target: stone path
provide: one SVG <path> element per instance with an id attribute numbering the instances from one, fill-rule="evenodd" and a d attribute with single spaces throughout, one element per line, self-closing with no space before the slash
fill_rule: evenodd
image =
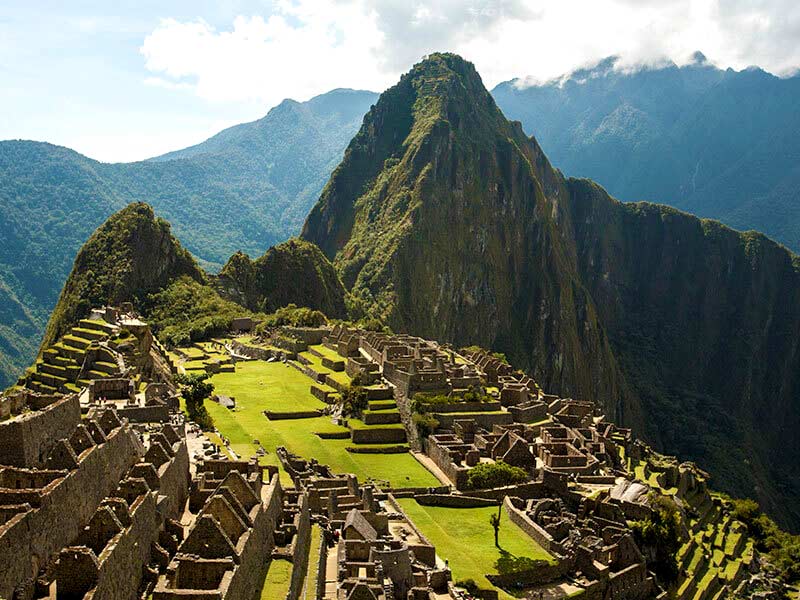
<path id="1" fill-rule="evenodd" d="M 429 457 L 423 453 L 411 451 L 411 454 L 429 471 L 439 480 L 442 485 L 452 486 L 452 483 L 438 465 Z"/>

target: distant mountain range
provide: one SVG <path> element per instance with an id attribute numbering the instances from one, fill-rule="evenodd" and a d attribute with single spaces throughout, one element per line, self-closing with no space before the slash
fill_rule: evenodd
<path id="1" fill-rule="evenodd" d="M 218 269 L 237 249 L 259 257 L 267 248 L 296 234 L 326 181 L 377 95 L 370 92 L 335 90 L 306 102 L 284 101 L 258 121 L 232 127 L 198 145 L 143 162 L 120 164 L 99 163 L 64 147 L 28 141 L 0 141 L 0 281 L 0 388 L 9 385 L 34 357 L 46 323 L 77 252 L 92 232 L 110 215 L 133 201 L 147 200 L 162 217 L 168 218 L 184 246 L 207 268 Z"/>
<path id="2" fill-rule="evenodd" d="M 592 69 L 579 70 L 559 80 L 531 86 L 517 79 L 494 87 L 492 94 L 507 118 L 521 121 L 527 134 L 535 135 L 555 166 L 568 175 L 591 178 L 605 187 L 612 196 L 624 201 L 650 201 L 664 203 L 697 215 L 717 219 L 738 230 L 759 230 L 796 252 L 800 250 L 800 114 L 800 76 L 779 78 L 758 68 L 720 70 L 698 52 L 691 63 L 682 67 L 673 65 L 630 72 L 616 68 L 616 58 L 605 59 Z"/>

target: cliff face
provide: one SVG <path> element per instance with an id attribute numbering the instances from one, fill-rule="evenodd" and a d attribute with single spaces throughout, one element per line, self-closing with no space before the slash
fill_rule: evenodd
<path id="1" fill-rule="evenodd" d="M 293 239 L 269 249 L 264 255 L 255 260 L 240 252 L 233 255 L 218 276 L 218 287 L 222 295 L 253 311 L 272 312 L 289 304 L 294 304 L 318 310 L 333 318 L 346 318 L 345 298 L 346 292 L 332 264 L 316 246 L 303 240 Z"/>
<path id="2" fill-rule="evenodd" d="M 192 257 L 171 234 L 169 224 L 162 219 L 156 218 L 151 207 L 143 203 L 133 203 L 113 215 L 94 232 L 78 253 L 47 327 L 41 348 L 49 346 L 71 326 L 88 314 L 92 307 L 131 301 L 137 304 L 145 299 L 148 294 L 159 290 L 182 274 L 201 282 L 204 276 Z"/>
<path id="3" fill-rule="evenodd" d="M 712 221 L 700 220 L 675 210 L 650 204 L 621 204 L 611 199 L 601 188 L 585 180 L 568 180 L 580 276 L 597 305 L 599 315 L 624 372 L 647 417 L 644 430 L 647 437 L 666 449 L 694 458 L 712 470 L 719 485 L 738 494 L 756 497 L 765 509 L 796 528 L 800 525 L 800 470 L 797 463 L 800 452 L 800 352 L 800 259 L 759 233 L 738 233 Z"/>
<path id="4" fill-rule="evenodd" d="M 739 494 L 755 496 L 785 523 L 798 525 L 798 442 L 785 437 L 798 426 L 798 336 L 800 332 L 797 258 L 762 236 L 738 233 L 658 205 L 621 205 L 591 182 L 567 179 L 553 169 L 535 141 L 503 117 L 472 66 L 456 56 L 436 54 L 423 61 L 382 96 L 365 120 L 304 226 L 303 237 L 316 243 L 332 259 L 350 293 L 365 300 L 396 329 L 461 344 L 478 343 L 507 353 L 514 363 L 526 366 L 548 391 L 597 400 L 614 418 L 637 429 L 662 448 L 699 461 L 713 472 L 720 486 Z"/>

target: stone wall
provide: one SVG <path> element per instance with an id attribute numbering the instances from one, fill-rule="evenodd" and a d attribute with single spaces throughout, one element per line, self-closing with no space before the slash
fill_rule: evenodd
<path id="1" fill-rule="evenodd" d="M 21 519 L 10 522 L 0 528 L 0 589 L 0 597 L 11 598 L 15 587 L 36 575 L 52 556 L 74 540 L 95 512 L 101 501 L 115 489 L 123 476 L 142 456 L 143 449 L 135 433 L 126 425 L 110 432 L 105 442 L 84 451 L 78 468 L 69 472 L 42 497 L 40 507 L 25 514 Z"/>
<path id="2" fill-rule="evenodd" d="M 555 541 L 550 534 L 533 521 L 523 512 L 517 509 L 512 503 L 510 498 L 506 497 L 503 503 L 504 509 L 512 522 L 514 523 L 535 541 L 540 546 L 551 554 L 561 555 L 565 554 L 565 550 L 562 545 Z"/>
<path id="3" fill-rule="evenodd" d="M 360 444 L 380 444 L 401 443 L 406 441 L 405 429 L 399 428 L 365 429 L 355 429 L 351 430 L 352 438 L 353 443 Z"/>
<path id="4" fill-rule="evenodd" d="M 158 540 L 159 528 L 159 520 L 156 514 L 155 493 L 145 493 L 135 500 L 130 509 L 131 524 L 109 541 L 98 557 L 99 567 L 97 574 L 97 583 L 91 595 L 91 600 L 135 600 L 144 568 L 149 563 L 152 544 Z M 61 554 L 58 586 L 61 587 L 62 578 L 79 578 L 81 574 L 66 572 L 65 556 L 71 551 L 66 548 Z"/>
<path id="5" fill-rule="evenodd" d="M 451 413 L 492 412 L 501 410 L 502 406 L 499 401 L 490 401 L 488 402 L 455 402 L 448 404 L 442 403 L 426 404 L 427 412 L 431 412 L 436 414 Z"/>
<path id="6" fill-rule="evenodd" d="M 474 413 L 454 413 L 446 414 L 434 410 L 433 415 L 440 422 L 440 427 L 449 429 L 452 428 L 455 420 L 468 418 L 476 421 L 478 426 L 491 431 L 494 425 L 509 424 L 513 423 L 513 418 L 510 412 L 494 413 L 482 413 L 478 412 Z"/>
<path id="7" fill-rule="evenodd" d="M 164 404 L 163 405 L 143 406 L 126 406 L 117 408 L 117 413 L 120 418 L 125 418 L 134 423 L 164 423 L 169 421 L 170 417 L 170 413 L 168 405 Z"/>
<path id="8" fill-rule="evenodd" d="M 303 493 L 300 497 L 300 504 L 299 519 L 293 553 L 292 560 L 293 565 L 291 582 L 289 591 L 287 595 L 287 600 L 298 600 L 302 591 L 310 559 L 315 559 L 315 557 L 309 557 L 311 526 L 310 515 L 307 496 Z M 313 582 L 309 582 L 310 587 Z"/>
<path id="9" fill-rule="evenodd" d="M 264 582 L 269 562 L 264 559 L 270 554 L 273 543 L 272 534 L 282 512 L 283 494 L 278 475 L 275 475 L 262 494 L 262 499 L 264 503 L 255 519 L 247 541 L 241 555 L 241 561 L 235 572 L 229 588 L 227 598 L 236 599 L 257 598 Z"/>
<path id="10" fill-rule="evenodd" d="M 80 421 L 81 415 L 80 403 L 77 395 L 70 395 L 47 406 L 41 410 L 17 416 L 13 420 L 0 423 L 0 464 L 31 468 L 40 467 L 44 465 L 50 450 L 57 440 L 69 437 Z"/>
<path id="11" fill-rule="evenodd" d="M 453 494 L 419 494 L 414 497 L 419 504 L 429 506 L 436 506 L 460 508 L 469 508 L 493 506 L 497 506 L 497 501 L 493 499 Z"/>

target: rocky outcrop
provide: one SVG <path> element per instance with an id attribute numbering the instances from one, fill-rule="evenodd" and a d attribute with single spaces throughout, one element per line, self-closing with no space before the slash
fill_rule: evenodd
<path id="1" fill-rule="evenodd" d="M 715 474 L 719 486 L 736 494 L 755 496 L 783 523 L 800 527 L 800 438 L 792 434 L 800 424 L 800 353 L 800 262 L 785 249 L 759 235 L 739 233 L 662 206 L 618 203 L 592 182 L 564 178 L 548 161 L 536 141 L 503 117 L 471 64 L 451 54 L 434 54 L 416 66 L 380 98 L 365 120 L 304 226 L 302 237 L 317 244 L 332 259 L 346 287 L 395 329 L 462 345 L 477 344 L 507 353 L 514 363 L 526 367 L 547 391 L 598 401 L 616 421 L 630 425 L 660 448 L 696 459 Z"/>

